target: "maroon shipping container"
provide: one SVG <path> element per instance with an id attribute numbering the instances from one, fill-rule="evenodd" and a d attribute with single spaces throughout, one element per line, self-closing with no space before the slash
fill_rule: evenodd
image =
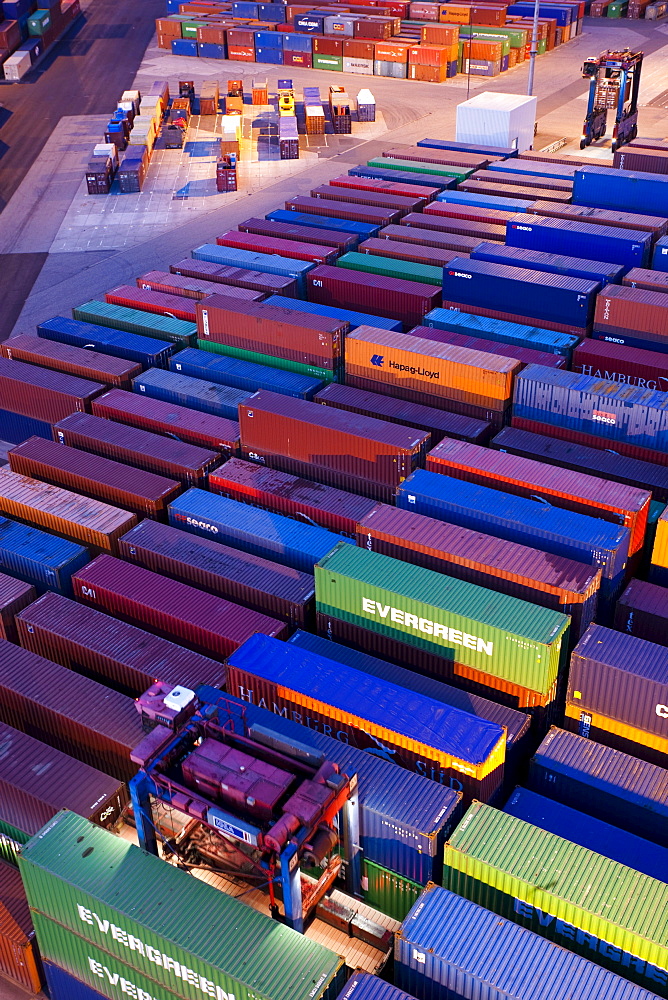
<path id="1" fill-rule="evenodd" d="M 523 347 L 501 343 L 463 334 L 421 326 L 409 331 L 411 335 L 438 342 L 485 352 L 515 359 L 524 365 L 531 364 L 539 364 L 547 367 L 562 368 L 567 367 L 567 359 L 562 356 Z"/>
<path id="2" fill-rule="evenodd" d="M 357 249 L 358 252 L 404 260 L 431 266 L 446 266 L 455 258 L 469 255 L 461 251 L 445 250 L 434 247 L 422 247 L 417 244 L 404 243 L 389 239 L 373 238 L 360 243 Z"/>
<path id="3" fill-rule="evenodd" d="M 0 408 L 41 421 L 52 423 L 76 411 L 90 411 L 92 400 L 106 389 L 104 385 L 60 372 L 15 360 L 0 357 Z"/>
<path id="4" fill-rule="evenodd" d="M 141 469 L 137 469 L 101 456 L 91 454 L 39 437 L 32 437 L 8 451 L 10 469 L 19 474 L 41 480 L 114 505 L 137 514 L 156 518 L 166 516 L 166 506 L 182 492 L 180 483 Z"/>
<path id="5" fill-rule="evenodd" d="M 614 152 L 613 167 L 636 172 L 646 172 L 658 174 L 668 174 L 668 150 L 652 149 L 624 146 Z"/>
<path id="6" fill-rule="evenodd" d="M 365 206 L 361 205 L 351 206 L 321 198 L 317 198 L 302 196 L 297 196 L 285 202 L 285 209 L 292 211 L 367 223 L 372 225 L 383 226 L 398 222 L 402 214 L 400 210 L 384 209 L 369 205 Z"/>
<path id="7" fill-rule="evenodd" d="M 219 453 L 208 450 L 170 438 L 88 414 L 73 414 L 54 425 L 54 440 L 62 444 L 124 463 L 180 482 L 185 486 L 203 486 L 208 474 L 221 461 Z"/>
<path id="8" fill-rule="evenodd" d="M 12 338 L 0 345 L 0 352 L 4 358 L 25 362 L 45 368 L 86 379 L 90 379 L 107 386 L 129 389 L 131 380 L 141 374 L 142 366 L 123 359 L 30 335 L 21 335 Z"/>
<path id="9" fill-rule="evenodd" d="M 517 213 L 498 209 L 491 207 L 483 207 L 437 201 L 426 206 L 424 212 L 429 215 L 449 217 L 455 219 L 465 219 L 500 226 L 505 226 L 506 222 L 516 217 Z"/>
<path id="10" fill-rule="evenodd" d="M 567 192 L 548 189 L 543 186 L 539 188 L 518 184 L 506 184 L 477 179 L 468 179 L 458 184 L 458 189 L 467 192 L 488 195 L 503 198 L 514 198 L 524 200 L 530 200 L 537 199 L 562 203 L 570 203 L 572 196 L 571 190 Z"/>
<path id="11" fill-rule="evenodd" d="M 302 522 L 311 522 L 333 531 L 353 536 L 357 522 L 376 505 L 374 500 L 264 466 L 232 458 L 210 476 L 209 485 L 211 492 L 290 516 Z"/>
<path id="12" fill-rule="evenodd" d="M 490 429 L 489 423 L 447 412 L 443 410 L 371 391 L 362 390 L 348 385 L 332 383 L 314 396 L 314 402 L 340 409 L 382 419 L 430 432 L 430 448 L 445 437 L 470 441 L 482 444 L 488 440 Z"/>
<path id="13" fill-rule="evenodd" d="M 570 220 L 574 219 L 580 222 L 590 222 L 597 225 L 609 225 L 617 228 L 638 230 L 650 232 L 657 238 L 668 233 L 668 219 L 652 216 L 648 216 L 612 210 L 575 205 L 557 205 L 552 202 L 536 201 L 531 207 L 531 212 L 537 215 Z"/>
<path id="14" fill-rule="evenodd" d="M 286 624 L 180 582 L 172 580 L 138 566 L 104 555 L 97 558 L 72 576 L 73 592 L 77 598 L 157 634 L 176 639 L 189 648 L 222 661 L 256 631 L 279 638 L 287 638 Z"/>
<path id="15" fill-rule="evenodd" d="M 664 345 L 668 338 L 668 297 L 665 293 L 619 285 L 606 285 L 597 297 L 594 320 L 594 329 L 599 332 L 628 335 L 632 330 L 641 333 L 642 339 Z"/>
<path id="16" fill-rule="evenodd" d="M 668 273 L 644 268 L 633 268 L 624 275 L 621 280 L 622 285 L 638 288 L 657 291 L 668 292 Z"/>
<path id="17" fill-rule="evenodd" d="M 572 195 L 573 187 L 573 180 L 551 177 L 543 175 L 538 176 L 527 174 L 520 175 L 507 173 L 500 171 L 489 171 L 483 170 L 474 172 L 467 180 L 484 182 L 503 187 L 507 185 L 518 186 L 525 188 L 539 188 L 545 190 L 568 193 Z"/>
<path id="18" fill-rule="evenodd" d="M 433 247 L 441 250 L 454 251 L 458 256 L 461 252 L 467 255 L 479 245 L 482 238 L 459 234 L 434 228 L 417 228 L 412 225 L 390 225 L 381 229 L 378 238 L 394 241 L 400 243 L 410 243 L 425 247 Z M 424 216 L 425 221 L 432 217 Z"/>
<path id="19" fill-rule="evenodd" d="M 133 699 L 29 650 L 0 640 L 0 720 L 8 725 L 122 781 L 129 781 L 138 770 L 130 759 L 130 754 L 145 734 Z"/>
<path id="20" fill-rule="evenodd" d="M 399 146 L 383 151 L 382 156 L 386 158 L 408 160 L 443 165 L 457 166 L 472 170 L 479 170 L 484 168 L 488 163 L 498 161 L 500 157 L 481 157 L 480 154 L 454 150 L 439 150 L 426 147 L 410 146 L 403 147 Z"/>
<path id="21" fill-rule="evenodd" d="M 312 42 L 314 54 L 340 57 L 343 53 L 343 43 L 342 39 L 334 37 L 326 37 L 314 37 Z"/>
<path id="22" fill-rule="evenodd" d="M 168 525 L 146 520 L 121 539 L 119 553 L 121 558 L 213 594 L 228 598 L 245 607 L 284 620 L 297 627 L 309 627 L 313 618 L 315 593 L 312 575 L 189 533 Z"/>
<path id="23" fill-rule="evenodd" d="M 348 321 L 303 313 L 268 303 L 239 303 L 222 295 L 212 297 L 197 305 L 198 334 L 201 339 L 291 360 L 304 364 L 317 366 L 333 371 L 338 367 L 342 352 L 344 335 L 349 326 Z M 340 273 L 339 268 L 327 267 L 329 271 Z"/>
<path id="24" fill-rule="evenodd" d="M 420 429 L 394 426 L 386 421 L 321 406 L 316 403 L 261 390 L 238 407 L 243 452 L 262 457 L 273 455 L 369 481 L 396 487 L 423 462 L 430 436 Z"/>
<path id="25" fill-rule="evenodd" d="M 278 275 L 274 275 L 221 265 L 211 262 L 187 258 L 169 266 L 170 272 L 176 274 L 194 278 L 202 278 L 225 286 L 232 287 L 246 288 L 268 294 L 280 294 L 285 296 L 296 297 L 298 293 L 297 283 L 295 279 Z M 222 294 L 224 289 L 218 289 Z"/>
<path id="26" fill-rule="evenodd" d="M 170 435 L 189 443 L 216 450 L 228 454 L 239 450 L 239 434 L 237 422 L 213 415 L 121 390 L 112 390 L 97 398 L 92 409 L 94 415 L 142 429 Z"/>
<path id="27" fill-rule="evenodd" d="M 334 247 L 341 253 L 355 249 L 357 244 L 357 236 L 328 229 L 320 229 L 280 222 L 275 222 L 258 218 L 251 218 L 242 223 L 237 227 L 239 231 L 259 235 L 276 237 L 281 239 L 314 244 L 321 246 Z"/>
<path id="28" fill-rule="evenodd" d="M 31 994 L 40 992 L 43 979 L 31 915 L 21 875 L 17 869 L 7 862 L 0 860 L 0 973 L 17 983 Z M 13 989 L 10 995 L 17 995 Z"/>
<path id="29" fill-rule="evenodd" d="M 83 675 L 92 677 L 105 685 L 132 697 L 141 695 L 157 680 L 194 689 L 202 683 L 221 688 L 225 680 L 225 670 L 221 663 L 89 607 L 84 606 L 53 592 L 48 592 L 21 612 L 15 620 L 21 646 Z"/>
<path id="30" fill-rule="evenodd" d="M 369 273 L 359 272 L 325 265 L 313 269 L 307 275 L 308 300 L 326 305 L 357 310 L 400 320 L 409 327 L 420 324 L 427 312 L 440 305 L 441 289 L 436 286 Z"/>
<path id="31" fill-rule="evenodd" d="M 478 242 L 486 240 L 505 242 L 506 231 L 505 226 L 495 225 L 477 221 L 437 216 L 429 216 L 422 213 L 416 213 L 405 216 L 400 223 L 405 226 L 412 226 L 422 229 L 427 229 L 458 234 L 477 238 Z"/>
<path id="32" fill-rule="evenodd" d="M 397 210 L 401 218 L 408 213 L 419 212 L 426 204 L 425 199 L 416 197 L 402 197 L 394 194 L 334 187 L 329 185 L 322 185 L 311 190 L 309 195 L 313 198 L 339 202 L 349 205 L 374 206 L 382 209 Z"/>
<path id="33" fill-rule="evenodd" d="M 668 589 L 634 578 L 618 600 L 615 608 L 614 629 L 663 646 L 668 646 Z"/>
<path id="34" fill-rule="evenodd" d="M 653 351 L 586 338 L 574 351 L 571 366 L 572 370 L 586 375 L 654 390 L 668 391 L 668 355 Z"/>
<path id="35" fill-rule="evenodd" d="M 195 322 L 195 304 L 190 300 L 178 295 L 172 295 L 141 288 L 130 285 L 120 285 L 105 294 L 105 302 L 164 316 L 170 316 L 188 322 Z"/>
<path id="36" fill-rule="evenodd" d="M 415 512 L 380 504 L 359 521 L 356 532 L 357 543 L 361 547 L 412 563 L 514 597 L 573 616 L 573 631 L 576 639 L 584 632 L 595 615 L 597 593 L 600 585 L 601 571 L 570 559 L 543 552 L 533 548 L 447 523 Z"/>
<path id="37" fill-rule="evenodd" d="M 344 57 L 354 59 L 374 59 L 375 51 L 375 42 L 356 38 L 344 38 L 342 51 Z"/>
<path id="38" fill-rule="evenodd" d="M 431 187 L 391 181 L 378 178 L 366 178 L 343 175 L 328 181 L 329 185 L 349 189 L 354 189 L 362 191 L 384 193 L 410 198 L 419 198 L 425 205 L 435 199 L 440 192 L 440 188 Z"/>
<path id="39" fill-rule="evenodd" d="M 516 428 L 574 443 L 596 448 L 608 450 L 610 443 L 608 439 L 567 428 L 563 428 L 533 420 L 512 416 L 511 425 Z M 622 441 L 614 441 L 614 450 L 622 455 L 646 461 L 668 466 L 668 454 Z"/>
<path id="40" fill-rule="evenodd" d="M 338 249 L 333 246 L 325 246 L 304 242 L 297 242 L 276 237 L 257 234 L 241 231 L 229 230 L 217 238 L 216 243 L 220 245 L 263 253 L 274 254 L 289 258 L 316 263 L 326 263 L 335 261 L 338 255 Z"/>
<path id="41" fill-rule="evenodd" d="M 37 594 L 33 586 L 4 573 L 0 573 L 0 638 L 14 642 L 18 642 L 18 640 L 14 618 L 22 609 L 37 599 Z"/>
<path id="42" fill-rule="evenodd" d="M 5 724 L 0 722 L 0 744 L 4 751 L 0 760 L 0 817 L 7 823 L 32 837 L 60 810 L 66 808 L 101 826 L 114 827 L 130 797 L 124 783 L 113 777 L 75 759 Z"/>
<path id="43" fill-rule="evenodd" d="M 162 271 L 151 271 L 135 279 L 139 289 L 151 290 L 198 300 L 212 294 L 220 293 L 220 283 Z M 266 293 L 254 291 L 246 288 L 228 286 L 225 295 L 250 301 L 260 301 L 264 298 Z"/>

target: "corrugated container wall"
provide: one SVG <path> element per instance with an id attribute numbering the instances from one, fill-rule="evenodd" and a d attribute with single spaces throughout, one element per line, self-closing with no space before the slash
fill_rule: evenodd
<path id="1" fill-rule="evenodd" d="M 30 913 L 20 874 L 10 865 L 0 860 L 0 972 L 25 990 L 32 994 L 40 991 L 42 983 L 42 971 Z"/>
<path id="2" fill-rule="evenodd" d="M 14 619 L 17 614 L 29 604 L 36 600 L 37 595 L 33 585 L 0 572 L 0 638 L 14 642 L 18 642 Z"/>
<path id="3" fill-rule="evenodd" d="M 64 594 L 71 594 L 71 577 L 73 572 L 91 559 L 89 550 L 70 541 L 6 518 L 0 518 L 0 565 L 14 577 L 34 586 L 39 593 L 49 589 Z"/>

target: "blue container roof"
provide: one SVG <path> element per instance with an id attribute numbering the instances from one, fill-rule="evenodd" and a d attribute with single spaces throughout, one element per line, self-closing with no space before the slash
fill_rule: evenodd
<path id="1" fill-rule="evenodd" d="M 364 325 L 368 325 L 382 329 L 401 332 L 404 328 L 401 322 L 388 318 L 352 311 L 345 308 L 338 308 L 300 300 L 296 300 L 285 296 L 277 295 L 272 295 L 265 302 L 267 304 L 342 320 L 347 320 L 352 328 Z"/>
<path id="2" fill-rule="evenodd" d="M 593 296 L 599 289 L 599 282 L 563 274 L 532 270 L 529 263 L 526 267 L 511 267 L 506 264 L 471 258 L 455 258 L 444 267 L 444 274 L 450 273 L 454 270 L 466 272 L 483 276 L 502 278 L 508 281 L 567 290 L 578 294 L 578 299 L 582 296 Z"/>
<path id="3" fill-rule="evenodd" d="M 323 656 L 257 633 L 239 647 L 228 659 L 229 664 L 249 673 L 327 704 L 446 754 L 474 764 L 484 764 L 503 735 L 502 727 L 417 693 L 409 691 Z"/>
<path id="4" fill-rule="evenodd" d="M 533 346 L 534 344 L 549 345 L 562 351 L 572 351 L 580 342 L 580 338 L 574 335 L 559 332 L 464 312 L 438 307 L 428 312 L 425 318 L 425 323 L 436 328 L 473 331 L 484 338 L 486 334 L 495 334 L 494 338 L 500 341 Z"/>
<path id="5" fill-rule="evenodd" d="M 531 364 L 525 367 L 515 378 L 524 382 L 539 382 L 599 398 L 608 406 L 614 405 L 628 407 L 635 404 L 664 412 L 668 411 L 668 392 L 630 386 L 622 382 L 606 381 L 596 376 L 591 376 L 562 369 L 550 369 L 540 365 Z M 516 397 L 519 388 L 516 383 Z"/>
<path id="6" fill-rule="evenodd" d="M 0 550 L 15 553 L 27 560 L 38 563 L 47 569 L 55 571 L 74 560 L 86 561 L 89 554 L 87 549 L 70 540 L 53 535 L 33 527 L 2 517 L 0 521 Z"/>
<path id="7" fill-rule="evenodd" d="M 269 254 L 213 244 L 203 244 L 192 251 L 191 256 L 195 259 L 205 260 L 227 266 L 240 267 L 252 270 L 261 271 L 269 269 L 270 273 L 284 274 L 295 277 L 301 276 L 313 268 L 315 264 L 311 262 L 282 257 L 276 254 Z"/>
<path id="8" fill-rule="evenodd" d="M 160 368 L 151 368 L 132 380 L 133 391 L 170 402 L 175 402 L 203 412 L 213 413 L 234 420 L 238 420 L 238 405 L 249 398 L 250 390 L 243 390 Z"/>
<path id="9" fill-rule="evenodd" d="M 357 971 L 348 981 L 345 987 L 338 996 L 336 1000 L 415 1000 L 409 994 L 369 973 Z"/>
<path id="10" fill-rule="evenodd" d="M 572 656 L 597 663 L 665 685 L 668 691 L 668 647 L 651 642 L 645 639 L 592 623 L 582 637 L 573 651 Z M 666 873 L 668 878 L 668 867 Z"/>
<path id="11" fill-rule="evenodd" d="M 432 139 L 427 138 L 417 142 L 416 146 L 452 151 L 468 152 L 477 154 L 508 158 L 509 157 L 517 157 L 518 151 L 517 147 L 500 147 L 484 144 Z"/>
<path id="12" fill-rule="evenodd" d="M 430 187 L 444 190 L 455 187 L 458 179 L 454 177 L 448 177 L 424 173 L 415 172 L 397 171 L 390 169 L 360 165 L 349 170 L 347 175 L 365 178 L 376 178 Z"/>
<path id="13" fill-rule="evenodd" d="M 170 370 L 205 378 L 214 383 L 242 388 L 242 383 L 248 382 L 253 384 L 253 391 L 261 388 L 300 398 L 309 398 L 326 385 L 323 381 L 299 373 L 272 367 L 195 348 L 185 348 L 169 360 Z M 277 296 L 281 304 L 293 303 L 292 308 L 297 301 Z"/>
<path id="14" fill-rule="evenodd" d="M 501 197 L 456 190 L 446 190 L 437 196 L 437 200 L 449 203 L 461 203 L 479 207 L 490 207 L 521 214 L 531 208 L 534 202 L 515 199 L 506 199 Z"/>
<path id="15" fill-rule="evenodd" d="M 668 849 L 565 805 L 527 789 L 518 786 L 504 807 L 506 813 L 651 877 L 664 882 L 668 876 Z"/>
<path id="16" fill-rule="evenodd" d="M 526 267 L 533 270 L 544 270 L 567 273 L 575 277 L 586 278 L 603 282 L 618 282 L 627 269 L 624 265 L 614 263 L 600 262 L 580 258 L 509 246 L 497 243 L 482 242 L 471 253 L 471 259 L 493 260 L 499 263 L 521 263 Z"/>
<path id="17" fill-rule="evenodd" d="M 161 355 L 173 353 L 176 346 L 157 339 L 85 322 L 66 317 L 56 316 L 38 325 L 37 331 L 52 331 L 68 335 L 83 341 L 93 341 L 97 344 L 103 345 L 116 346 L 131 350 L 137 353 Z"/>
<path id="18" fill-rule="evenodd" d="M 347 220 L 334 217 L 328 217 L 305 213 L 301 213 L 284 209 L 269 212 L 265 217 L 269 221 L 286 222 L 314 228 L 322 228 L 355 234 L 365 238 L 373 237 L 379 230 L 379 226 L 352 220 Z"/>
<path id="19" fill-rule="evenodd" d="M 507 229 L 520 225 L 535 230 L 542 231 L 546 230 L 579 234 L 586 239 L 600 238 L 611 244 L 618 242 L 625 244 L 631 243 L 649 247 L 653 239 L 653 234 L 647 231 L 619 228 L 612 226 L 595 224 L 589 221 L 581 221 L 577 219 L 563 219 L 532 215 L 528 215 L 526 219 L 522 219 L 520 223 L 507 222 Z"/>

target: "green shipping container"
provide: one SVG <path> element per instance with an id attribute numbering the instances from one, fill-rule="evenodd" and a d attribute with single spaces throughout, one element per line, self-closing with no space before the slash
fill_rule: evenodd
<path id="1" fill-rule="evenodd" d="M 508 39 L 511 48 L 525 48 L 527 39 L 527 32 L 523 29 L 514 29 L 510 26 L 498 27 L 490 26 L 478 27 L 467 25 L 460 25 L 460 37 L 469 37 L 473 34 L 475 37 L 488 38 L 494 36 Z"/>
<path id="2" fill-rule="evenodd" d="M 317 54 L 314 53 L 312 59 L 312 68 L 333 71 L 343 71 L 343 56 L 332 56 Z"/>
<path id="3" fill-rule="evenodd" d="M 547 39 L 540 39 L 537 43 L 537 54 L 545 54 L 547 47 Z"/>
<path id="4" fill-rule="evenodd" d="M 188 39 L 197 39 L 197 31 L 198 27 L 205 27 L 208 25 L 203 21 L 195 21 L 189 20 L 187 21 L 183 21 L 181 25 L 181 37 Z"/>
<path id="5" fill-rule="evenodd" d="M 196 340 L 196 346 L 200 349 L 265 365 L 285 370 L 296 372 L 329 382 L 339 380 L 336 372 L 318 367 L 304 364 L 293 361 L 229 346 L 204 340 Z"/>
<path id="6" fill-rule="evenodd" d="M 452 176 L 463 182 L 474 171 L 464 169 L 449 165 L 442 165 L 421 161 L 405 160 L 381 157 L 367 161 L 367 166 L 404 171 L 432 174 L 442 176 Z"/>
<path id="7" fill-rule="evenodd" d="M 173 318 L 143 311 L 98 300 L 91 300 L 72 310 L 73 317 L 78 320 L 151 337 L 165 341 L 178 343 L 184 346 L 193 346 L 197 333 L 196 324 Z"/>
<path id="8" fill-rule="evenodd" d="M 19 830 L 4 820 L 0 816 L 0 859 L 5 861 L 15 866 L 18 866 L 17 854 L 20 847 L 28 841 L 29 835 Z"/>
<path id="9" fill-rule="evenodd" d="M 355 252 L 348 252 L 337 259 L 336 266 L 344 268 L 414 281 L 442 286 L 443 276 L 443 268 L 371 254 Z"/>
<path id="10" fill-rule="evenodd" d="M 482 803 L 473 803 L 445 846 L 443 886 L 595 962 L 661 996 L 668 997 L 668 885 Z"/>
<path id="11" fill-rule="evenodd" d="M 362 885 L 364 902 L 379 911 L 399 921 L 403 921 L 421 893 L 424 887 L 398 874 L 367 861 L 363 861 L 362 868 Z"/>
<path id="12" fill-rule="evenodd" d="M 67 811 L 62 811 L 28 842 L 19 856 L 19 866 L 31 909 L 40 913 L 158 985 L 158 998 L 163 987 L 182 1000 L 200 1000 L 204 997 L 229 1000 L 332 1000 L 344 986 L 344 960 L 327 949 L 116 836 Z"/>
<path id="13" fill-rule="evenodd" d="M 28 32 L 29 36 L 41 36 L 45 34 L 52 25 L 52 20 L 50 10 L 38 10 L 28 18 Z"/>
<path id="14" fill-rule="evenodd" d="M 616 2 L 609 5 L 607 9 L 607 18 L 620 18 L 626 15 L 628 4 L 627 0 L 620 0 L 620 2 Z"/>
<path id="15" fill-rule="evenodd" d="M 434 654 L 546 695 L 558 676 L 561 658 L 565 656 L 569 619 L 566 615 L 365 549 L 339 544 L 315 566 L 316 602 L 317 611 L 424 649 Z"/>

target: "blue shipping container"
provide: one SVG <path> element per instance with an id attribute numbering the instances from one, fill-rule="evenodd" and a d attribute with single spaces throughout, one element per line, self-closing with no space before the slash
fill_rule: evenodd
<path id="1" fill-rule="evenodd" d="M 397 171 L 389 169 L 360 165 L 348 170 L 348 175 L 357 177 L 374 179 L 375 178 L 436 188 L 442 191 L 456 186 L 458 179 L 454 177 L 449 177 L 420 173 Z"/>
<path id="2" fill-rule="evenodd" d="M 72 596 L 71 577 L 76 571 L 89 562 L 92 557 L 88 549 L 71 541 L 45 532 L 30 526 L 2 517 L 0 521 L 0 569 L 21 580 L 34 586 L 40 594 L 48 590 L 67 596 Z"/>
<path id="3" fill-rule="evenodd" d="M 258 18 L 258 4 L 256 3 L 248 2 L 248 0 L 235 0 L 232 4 L 232 15 L 235 17 L 257 20 Z"/>
<path id="4" fill-rule="evenodd" d="M 422 1000 L 565 1000 L 656 1000 L 655 995 L 608 970 L 448 890 L 435 885 L 427 888 L 411 909 L 395 939 L 395 980 L 398 986 Z"/>
<path id="5" fill-rule="evenodd" d="M 341 541 L 351 544 L 355 542 L 316 526 L 301 523 L 296 520 L 192 487 L 169 505 L 169 524 L 183 529 L 308 573 L 312 573 L 314 565 Z"/>
<path id="6" fill-rule="evenodd" d="M 52 439 L 52 425 L 46 422 L 27 417 L 12 411 L 0 410 L 0 440 L 15 444 L 21 443 L 31 436 L 35 436 Z"/>
<path id="7" fill-rule="evenodd" d="M 494 263 L 462 257 L 454 259 L 443 268 L 443 302 L 474 306 L 564 324 L 583 331 L 590 327 L 593 321 L 596 297 L 600 286 L 599 282 Z"/>
<path id="8" fill-rule="evenodd" d="M 173 55 L 192 56 L 198 56 L 197 47 L 198 43 L 195 39 L 179 38 L 175 38 L 171 40 L 171 50 Z"/>
<path id="9" fill-rule="evenodd" d="M 282 222 L 315 228 L 323 228 L 348 233 L 359 236 L 360 240 L 364 240 L 375 237 L 379 231 L 380 227 L 358 221 L 327 217 L 305 213 L 292 212 L 292 210 L 280 209 L 269 213 L 264 217 L 270 221 Z"/>
<path id="10" fill-rule="evenodd" d="M 668 187 L 665 174 L 647 173 L 593 166 L 586 166 L 578 169 L 574 175 L 573 204 L 617 210 L 631 213 L 648 214 L 649 209 L 654 216 L 668 217 Z"/>
<path id="11" fill-rule="evenodd" d="M 141 364 L 146 367 L 154 367 L 167 368 L 169 357 L 179 351 L 179 345 L 135 334 L 87 323 L 70 318 L 58 316 L 37 325 L 37 335 L 43 338 L 83 348 L 87 347 L 106 354 Z"/>
<path id="12" fill-rule="evenodd" d="M 266 304 L 292 309 L 300 312 L 304 312 L 349 321 L 351 330 L 359 326 L 367 325 L 381 329 L 400 332 L 404 329 L 401 322 L 388 318 L 356 312 L 305 301 L 291 299 L 287 297 L 278 295 L 272 295 L 266 300 Z"/>
<path id="13" fill-rule="evenodd" d="M 658 880 L 665 881 L 668 873 L 668 849 L 602 821 L 597 817 L 562 804 L 528 789 L 517 787 L 504 807 L 505 812 L 520 819 Z"/>
<path id="14" fill-rule="evenodd" d="M 262 46 L 264 47 L 255 49 L 255 62 L 260 64 L 283 65 L 283 51 L 282 47 L 276 47 Z"/>
<path id="15" fill-rule="evenodd" d="M 169 365 L 171 371 L 179 372 L 197 379 L 206 379 L 211 383 L 229 386 L 252 393 L 260 389 L 266 389 L 283 395 L 310 400 L 327 383 L 308 376 L 293 372 L 192 348 L 187 348 L 171 359 Z M 275 303 L 293 309 L 297 300 L 276 296 L 281 302 Z"/>
<path id="16" fill-rule="evenodd" d="M 275 31 L 256 31 L 254 34 L 255 43 L 256 47 L 274 48 L 283 49 L 283 34 Z"/>
<path id="17" fill-rule="evenodd" d="M 599 609 L 616 598 L 623 585 L 630 540 L 629 529 L 599 519 L 533 500 L 509 494 L 437 473 L 419 470 L 409 476 L 397 491 L 397 506 L 474 530 L 534 547 L 542 550 L 602 568 Z"/>
<path id="18" fill-rule="evenodd" d="M 302 33 L 317 34 L 321 35 L 324 34 L 324 15 L 306 14 L 299 17 L 294 18 L 295 31 Z"/>
<path id="19" fill-rule="evenodd" d="M 567 6 L 562 7 L 551 4 L 549 5 L 540 5 L 538 9 L 540 18 L 545 18 L 556 19 L 557 25 L 561 27 L 569 25 L 572 19 L 572 8 Z M 517 3 L 510 5 L 507 9 L 509 14 L 519 15 L 523 17 L 529 17 L 533 16 L 534 10 L 534 5 L 527 3 Z"/>
<path id="20" fill-rule="evenodd" d="M 227 52 L 226 47 L 221 44 L 209 43 L 198 43 L 198 56 L 204 58 L 227 59 Z"/>
<path id="21" fill-rule="evenodd" d="M 661 271 L 668 271 L 668 236 L 662 237 L 656 242 L 652 258 L 652 268 Z"/>
<path id="22" fill-rule="evenodd" d="M 529 365 L 516 377 L 513 404 L 513 416 L 538 421 L 544 424 L 584 433 L 608 440 L 660 452 L 668 450 L 668 393 L 636 387 L 579 373 L 547 368 L 539 365 Z"/>
<path id="23" fill-rule="evenodd" d="M 454 151 L 471 153 L 496 157 L 513 158 L 518 156 L 518 149 L 515 147 L 496 147 L 491 145 L 443 140 L 431 139 L 427 138 L 417 142 L 416 145 L 420 147 L 439 149 L 447 151 Z"/>
<path id="24" fill-rule="evenodd" d="M 591 223 L 529 215 L 522 221 L 509 220 L 506 225 L 506 245 L 588 259 L 602 260 L 624 265 L 628 268 L 638 267 L 645 268 L 649 266 L 652 236 L 649 232 L 596 225 Z"/>
<path id="25" fill-rule="evenodd" d="M 43 960 L 42 963 L 50 1000 L 105 1000 L 104 994 L 98 992 L 75 978 L 63 969 L 49 962 Z"/>
<path id="26" fill-rule="evenodd" d="M 527 784 L 529 788 L 573 808 L 592 813 L 599 819 L 668 848 L 668 771 L 656 765 L 646 762 L 573 733 L 552 727 L 531 760 Z"/>
<path id="27" fill-rule="evenodd" d="M 627 268 L 621 264 L 604 263 L 566 256 L 523 249 L 491 242 L 483 242 L 471 251 L 470 258 L 518 267 L 525 267 L 534 271 L 544 271 L 592 281 L 599 283 L 599 288 L 608 283 L 619 283 Z"/>
<path id="28" fill-rule="evenodd" d="M 519 214 L 525 213 L 531 209 L 533 202 L 496 196 L 456 190 L 445 190 L 436 199 L 448 203 L 464 204 L 476 207 L 488 207 Z"/>
<path id="29" fill-rule="evenodd" d="M 280 23 L 284 22 L 286 13 L 285 6 L 281 3 L 260 3 L 258 6 L 258 14 L 257 16 L 259 20 Z"/>
<path id="30" fill-rule="evenodd" d="M 497 342 L 536 349 L 568 358 L 569 362 L 574 349 L 581 341 L 577 336 L 497 319 L 444 308 L 435 308 L 425 315 L 423 324 L 428 327 L 475 336 Z"/>
<path id="31" fill-rule="evenodd" d="M 283 47 L 285 51 L 294 52 L 299 52 L 312 53 L 313 41 L 311 35 L 301 35 L 294 32 L 285 32 L 283 35 Z M 285 12 L 285 7 L 281 7 L 281 11 Z"/>
<path id="32" fill-rule="evenodd" d="M 358 970 L 348 981 L 336 1000 L 415 1000 L 409 995 L 374 975 Z"/>
<path id="33" fill-rule="evenodd" d="M 249 392 L 176 372 L 171 370 L 157 369 L 150 369 L 131 381 L 135 392 L 156 399 L 234 420 L 238 420 L 238 405 L 248 398 Z"/>
<path id="34" fill-rule="evenodd" d="M 572 180 L 576 167 L 568 166 L 557 162 L 553 163 L 523 159 L 514 159 L 490 163 L 487 169 L 493 172 L 507 173 L 517 175 L 517 183 L 522 183 L 521 174 L 557 179 Z"/>
<path id="35" fill-rule="evenodd" d="M 204 244 L 190 252 L 193 259 L 209 261 L 221 265 L 286 276 L 296 279 L 301 295 L 305 290 L 305 274 L 315 266 L 312 262 L 285 258 L 275 254 L 267 254 L 213 244 Z"/>

